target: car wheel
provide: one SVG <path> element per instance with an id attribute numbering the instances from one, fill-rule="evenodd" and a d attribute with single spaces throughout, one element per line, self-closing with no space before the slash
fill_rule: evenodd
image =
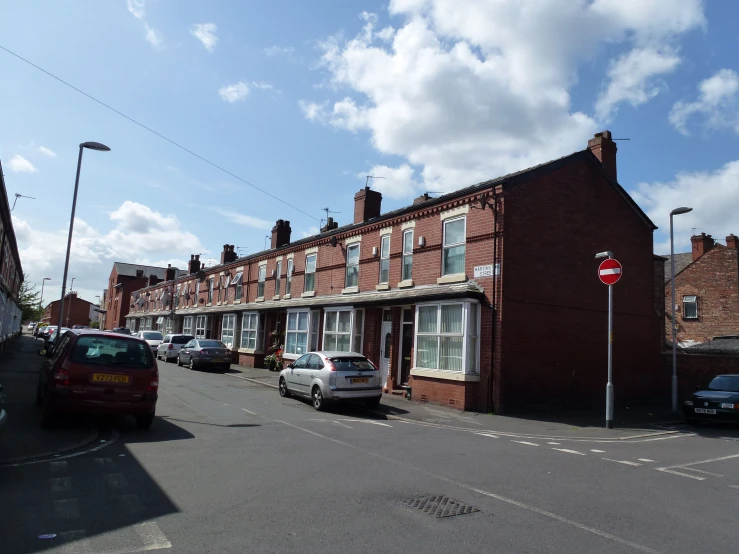
<path id="1" fill-rule="evenodd" d="M 368 398 L 370 399 L 365 399 L 364 404 L 369 408 L 375 408 L 379 406 L 381 402 L 382 396 L 376 396 L 378 397 Z"/>
<path id="2" fill-rule="evenodd" d="M 178 354 L 177 359 L 177 366 L 182 368 L 183 364 L 180 356 Z"/>
<path id="3" fill-rule="evenodd" d="M 286 380 L 284 378 L 280 378 L 279 385 L 279 392 L 281 397 L 286 398 L 290 397 L 290 393 L 288 389 L 286 384 Z"/>
<path id="4" fill-rule="evenodd" d="M 312 400 L 313 406 L 316 411 L 324 411 L 326 406 L 326 402 L 323 397 L 320 387 L 315 386 L 312 392 Z"/>
<path id="5" fill-rule="evenodd" d="M 195 371 L 196 369 L 196 365 L 193 357 L 191 357 L 189 362 L 189 366 L 188 366 L 191 371 Z"/>
<path id="6" fill-rule="evenodd" d="M 146 429 L 150 428 L 154 420 L 155 414 L 153 413 L 151 414 L 136 416 L 136 422 L 137 428 L 142 429 Z"/>

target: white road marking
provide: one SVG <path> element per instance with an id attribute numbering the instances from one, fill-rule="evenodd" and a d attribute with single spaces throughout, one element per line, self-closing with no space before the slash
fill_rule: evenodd
<path id="1" fill-rule="evenodd" d="M 669 466 L 672 467 L 682 467 L 684 468 L 688 466 L 698 465 L 708 463 L 726 460 L 729 459 L 739 458 L 739 454 L 734 454 L 736 455 L 731 455 L 722 457 L 699 461 L 685 464 L 681 464 L 678 466 Z"/>
<path id="2" fill-rule="evenodd" d="M 156 522 L 146 522 L 136 527 L 136 531 L 144 543 L 145 544 L 144 551 L 173 548 L 171 543 L 160 529 Z"/>
<path id="3" fill-rule="evenodd" d="M 224 402 L 223 405 L 225 406 L 229 406 L 229 404 Z"/>
<path id="4" fill-rule="evenodd" d="M 601 458 L 604 460 L 631 466 L 640 466 L 643 465 L 639 463 L 626 460 L 619 460 L 607 458 Z"/>
<path id="5" fill-rule="evenodd" d="M 547 442 L 547 444 L 552 445 L 560 445 L 560 443 L 558 442 Z"/>
<path id="6" fill-rule="evenodd" d="M 243 411 L 252 415 L 257 415 L 256 413 L 246 409 L 242 408 Z"/>
<path id="7" fill-rule="evenodd" d="M 103 476 L 107 486 L 112 490 L 117 491 L 123 490 L 128 488 L 128 484 L 125 476 L 121 473 L 117 473 L 113 474 L 107 474 Z"/>
<path id="8" fill-rule="evenodd" d="M 70 499 L 57 500 L 53 502 L 55 516 L 60 519 L 74 519 L 79 518 L 79 508 L 76 498 L 68 498 Z"/>
<path id="9" fill-rule="evenodd" d="M 392 428 L 392 426 L 384 423 L 371 420 L 359 420 L 365 423 L 381 426 L 388 427 Z"/>
<path id="10" fill-rule="evenodd" d="M 554 450 L 572 454 L 581 455 L 585 455 L 587 454 L 574 450 L 559 448 L 552 448 L 552 450 Z"/>
<path id="11" fill-rule="evenodd" d="M 341 421 L 335 420 L 333 420 L 332 423 L 334 425 L 340 426 L 346 428 L 352 429 L 352 427 L 340 422 Z"/>
<path id="12" fill-rule="evenodd" d="M 672 474 L 689 478 L 696 480 L 705 480 L 705 478 L 694 475 L 692 475 L 684 473 L 667 468 L 653 468 L 659 471 Z"/>
<path id="13" fill-rule="evenodd" d="M 646 462 L 655 462 L 655 460 L 644 458 L 638 458 L 639 461 Z"/>
<path id="14" fill-rule="evenodd" d="M 721 474 L 714 473 L 699 469 L 690 467 L 682 466 L 681 465 L 681 469 L 683 469 L 715 477 L 723 477 L 723 475 Z"/>
<path id="15" fill-rule="evenodd" d="M 739 489 L 739 485 L 729 485 L 730 488 Z"/>
<path id="16" fill-rule="evenodd" d="M 530 512 L 552 519 L 622 545 L 627 546 L 636 550 L 653 554 L 659 554 L 656 550 L 595 528 L 578 522 L 552 512 L 488 491 L 471 486 L 466 484 L 416 467 L 362 448 L 351 444 L 284 421 L 274 420 L 274 421 L 303 432 L 363 453 L 367 456 L 371 456 L 426 475 L 453 485 L 497 500 Z"/>
<path id="17" fill-rule="evenodd" d="M 598 453 L 605 453 L 605 451 L 596 449 L 591 449 L 591 452 Z"/>
<path id="18" fill-rule="evenodd" d="M 540 446 L 536 443 L 525 441 L 512 440 L 511 442 L 513 442 L 531 446 Z"/>
<path id="19" fill-rule="evenodd" d="M 483 436 L 490 438 L 498 439 L 499 437 L 496 435 L 491 434 L 487 433 L 477 433 L 478 435 Z"/>
<path id="20" fill-rule="evenodd" d="M 56 474 L 65 473 L 67 470 L 68 465 L 66 461 L 54 461 L 49 463 L 50 468 L 52 473 Z"/>
<path id="21" fill-rule="evenodd" d="M 68 492 L 72 490 L 72 485 L 70 477 L 62 477 L 60 478 L 53 478 L 49 480 L 52 493 L 53 492 Z"/>

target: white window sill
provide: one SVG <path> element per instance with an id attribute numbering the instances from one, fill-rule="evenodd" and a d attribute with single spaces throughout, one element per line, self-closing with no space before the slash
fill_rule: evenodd
<path id="1" fill-rule="evenodd" d="M 354 294 L 359 292 L 359 288 L 358 286 L 354 286 L 352 287 L 347 287 L 343 289 L 342 290 L 342 294 Z"/>
<path id="2" fill-rule="evenodd" d="M 459 372 L 450 372 L 437 370 L 417 368 L 413 368 L 410 372 L 411 376 L 423 377 L 437 379 L 454 381 L 473 382 L 479 382 L 480 378 L 479 374 L 466 374 Z"/>
<path id="3" fill-rule="evenodd" d="M 289 299 L 291 299 L 291 294 L 285 294 L 282 298 L 286 300 Z"/>
<path id="4" fill-rule="evenodd" d="M 264 297 L 257 297 L 255 300 L 255 302 L 263 302 L 265 301 Z"/>
<path id="5" fill-rule="evenodd" d="M 390 288 L 389 284 L 385 283 L 381 283 L 383 284 L 379 284 L 375 287 L 377 291 L 385 291 L 390 289 Z"/>
<path id="6" fill-rule="evenodd" d="M 222 303 L 220 301 L 215 305 L 220 306 Z"/>
<path id="7" fill-rule="evenodd" d="M 301 297 L 304 298 L 311 297 L 315 297 L 316 294 L 315 291 L 308 291 L 310 292 L 305 292 L 301 294 Z"/>
<path id="8" fill-rule="evenodd" d="M 279 294 L 278 295 L 274 295 L 272 299 L 273 300 L 280 300 L 280 298 L 281 298 Z"/>
<path id="9" fill-rule="evenodd" d="M 437 284 L 446 284 L 453 283 L 466 282 L 468 279 L 465 273 L 461 273 L 457 274 L 452 274 L 443 276 L 437 279 Z"/>
<path id="10" fill-rule="evenodd" d="M 205 306 L 207 307 L 211 307 L 212 305 L 212 303 L 206 303 Z"/>
<path id="11" fill-rule="evenodd" d="M 233 304 L 240 304 L 241 302 L 241 300 L 235 300 L 234 299 Z"/>
<path id="12" fill-rule="evenodd" d="M 261 351 L 257 349 L 245 348 L 240 348 L 237 350 L 239 353 L 252 354 L 256 354 L 261 353 Z"/>
<path id="13" fill-rule="evenodd" d="M 414 283 L 412 279 L 406 279 L 408 280 L 403 280 L 398 283 L 398 287 L 401 288 L 409 288 L 414 286 Z"/>

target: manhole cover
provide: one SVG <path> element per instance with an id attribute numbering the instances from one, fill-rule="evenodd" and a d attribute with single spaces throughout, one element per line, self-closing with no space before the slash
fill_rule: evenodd
<path id="1" fill-rule="evenodd" d="M 418 510 L 432 517 L 441 518 L 468 514 L 481 511 L 477 508 L 465 504 L 444 495 L 431 496 L 409 499 L 402 501 L 403 505 L 413 509 Z"/>

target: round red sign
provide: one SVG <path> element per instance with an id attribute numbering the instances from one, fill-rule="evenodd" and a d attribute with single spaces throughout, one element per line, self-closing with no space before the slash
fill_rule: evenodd
<path id="1" fill-rule="evenodd" d="M 622 265 L 615 259 L 606 259 L 599 265 L 598 272 L 599 278 L 605 285 L 612 285 L 618 282 L 622 275 Z"/>

